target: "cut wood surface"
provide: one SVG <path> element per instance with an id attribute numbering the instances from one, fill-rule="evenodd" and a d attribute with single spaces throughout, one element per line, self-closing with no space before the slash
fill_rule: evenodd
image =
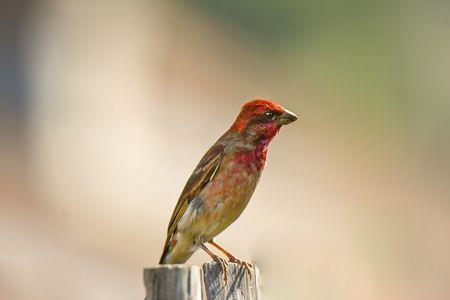
<path id="1" fill-rule="evenodd" d="M 145 300 L 202 300 L 202 284 L 200 270 L 198 266 L 174 265 L 163 265 L 158 267 L 145 269 L 144 272 L 144 281 L 146 289 L 146 295 Z"/>
<path id="2" fill-rule="evenodd" d="M 163 265 L 153 268 L 144 269 L 144 281 L 146 289 L 146 295 L 145 300 L 165 300 L 172 299 L 176 300 L 180 299 L 199 300 L 223 300 L 240 299 L 257 300 L 261 299 L 261 295 L 258 268 L 252 268 L 251 275 L 243 266 L 233 263 L 229 263 L 227 273 L 227 282 L 224 281 L 224 275 L 219 265 L 214 262 L 203 264 L 201 271 L 198 266 L 175 265 Z"/>

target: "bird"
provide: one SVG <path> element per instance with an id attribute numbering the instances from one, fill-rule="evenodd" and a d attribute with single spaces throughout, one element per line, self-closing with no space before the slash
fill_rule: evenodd
<path id="1" fill-rule="evenodd" d="M 180 195 L 168 225 L 167 234 L 159 264 L 181 264 L 186 262 L 199 248 L 205 251 L 215 262 L 219 263 L 226 279 L 227 266 L 229 262 L 241 264 L 249 270 L 253 265 L 240 259 L 217 243 L 214 238 L 224 230 L 239 217 L 247 205 L 258 183 L 266 161 L 266 156 L 269 144 L 279 131 L 281 127 L 297 120 L 297 115 L 273 101 L 264 99 L 255 99 L 247 102 L 243 105 L 236 119 L 229 129 L 209 148 L 192 173 Z M 218 256 L 208 248 L 207 244 L 211 245 L 226 256 L 228 260 Z"/>

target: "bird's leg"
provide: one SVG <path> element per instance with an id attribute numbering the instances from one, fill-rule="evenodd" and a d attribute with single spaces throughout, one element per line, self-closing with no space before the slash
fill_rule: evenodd
<path id="1" fill-rule="evenodd" d="M 239 259 L 234 255 L 230 252 L 212 240 L 208 242 L 210 244 L 226 255 L 229 260 L 229 262 L 233 262 L 244 266 L 250 275 L 251 277 L 251 268 L 253 268 L 253 265 L 250 263 Z"/>
<path id="2" fill-rule="evenodd" d="M 203 244 L 200 244 L 200 248 L 206 252 L 214 261 L 218 263 L 224 275 L 224 280 L 226 284 L 228 278 L 227 271 L 228 262 L 224 259 L 220 257 L 215 254 L 210 250 Z"/>

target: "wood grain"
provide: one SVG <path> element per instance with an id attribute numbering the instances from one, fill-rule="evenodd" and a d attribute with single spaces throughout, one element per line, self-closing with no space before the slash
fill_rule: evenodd
<path id="1" fill-rule="evenodd" d="M 146 295 L 145 300 L 202 300 L 202 285 L 200 269 L 196 266 L 176 265 L 162 265 L 154 268 L 149 268 L 144 270 L 144 281 L 146 289 Z"/>
<path id="2" fill-rule="evenodd" d="M 203 264 L 203 272 L 205 292 L 205 299 L 212 300 L 246 299 L 247 300 L 257 300 L 262 299 L 261 295 L 259 277 L 259 269 L 255 267 L 251 269 L 251 274 L 241 265 L 233 263 L 229 263 L 228 268 L 228 281 L 225 283 L 219 264 L 213 262 Z"/>
<path id="3" fill-rule="evenodd" d="M 144 281 L 146 289 L 146 295 L 145 300 L 234 300 L 261 300 L 260 277 L 258 268 L 253 268 L 250 275 L 244 266 L 233 263 L 229 263 L 227 273 L 227 282 L 224 281 L 224 276 L 218 263 L 212 262 L 203 264 L 201 271 L 198 266 L 175 265 L 163 265 L 153 268 L 144 269 Z"/>

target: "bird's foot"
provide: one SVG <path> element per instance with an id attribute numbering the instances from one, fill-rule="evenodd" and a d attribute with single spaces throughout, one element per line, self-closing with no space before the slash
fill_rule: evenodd
<path id="1" fill-rule="evenodd" d="M 250 263 L 239 259 L 234 256 L 230 256 L 228 262 L 236 263 L 242 266 L 244 266 L 248 273 L 249 273 L 250 277 L 252 276 L 251 269 L 254 268 L 253 264 Z"/>
<path id="2" fill-rule="evenodd" d="M 225 283 L 227 283 L 228 277 L 228 261 L 225 260 L 225 259 L 218 256 L 215 256 L 214 259 L 214 261 L 218 263 L 223 273 Z"/>
<path id="3" fill-rule="evenodd" d="M 228 262 L 224 259 L 215 254 L 207 248 L 204 244 L 200 244 L 200 248 L 204 250 L 213 260 L 213 261 L 218 263 L 224 275 L 224 280 L 226 285 L 228 278 Z"/>
<path id="4" fill-rule="evenodd" d="M 215 247 L 227 256 L 228 260 L 228 262 L 236 263 L 242 266 L 244 266 L 248 273 L 249 273 L 250 277 L 252 276 L 251 269 L 255 267 L 251 264 L 251 263 L 243 261 L 239 259 L 234 255 L 230 252 L 219 245 L 213 240 L 212 240 L 207 243 L 209 243 Z M 215 261 L 216 259 L 211 255 L 210 253 L 211 258 L 212 256 Z M 205 247 L 204 244 L 203 247 Z"/>

